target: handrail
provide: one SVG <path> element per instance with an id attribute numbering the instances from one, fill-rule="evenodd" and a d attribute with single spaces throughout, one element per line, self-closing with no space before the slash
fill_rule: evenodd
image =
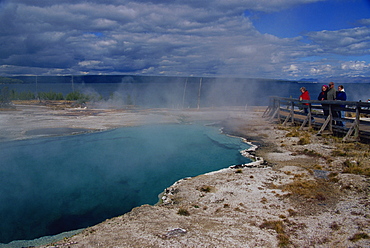
<path id="1" fill-rule="evenodd" d="M 360 124 L 370 126 L 370 122 L 361 120 L 361 116 L 368 114 L 370 114 L 370 102 L 342 101 L 332 101 L 326 100 L 322 101 L 316 100 L 301 100 L 292 98 L 276 97 L 272 96 L 270 99 L 270 103 L 263 115 L 264 117 L 268 117 L 270 121 L 276 117 L 280 123 L 282 117 L 286 117 L 282 125 L 286 125 L 290 120 L 293 126 L 295 122 L 302 122 L 300 129 L 306 126 L 312 127 L 315 118 L 324 119 L 324 123 L 320 126 L 320 123 L 315 123 L 315 127 L 320 127 L 318 133 L 321 134 L 326 129 L 328 129 L 330 133 L 333 133 L 333 129 L 338 130 L 345 131 L 347 135 L 342 139 L 345 141 L 352 139 L 358 140 L 360 133 Z M 347 118 L 338 114 L 342 111 L 355 113 L 355 118 Z M 349 127 L 337 125 L 344 122 L 352 123 Z M 299 114 L 299 118 L 295 116 Z M 303 120 L 301 116 L 305 116 Z"/>

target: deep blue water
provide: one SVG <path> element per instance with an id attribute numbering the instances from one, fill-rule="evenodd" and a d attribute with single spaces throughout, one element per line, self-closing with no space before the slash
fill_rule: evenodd
<path id="1" fill-rule="evenodd" d="M 155 204 L 158 200 L 158 195 L 167 187 L 182 178 L 197 175 L 227 167 L 231 165 L 250 162 L 250 160 L 241 156 L 239 151 L 250 147 L 239 139 L 220 134 L 218 128 L 200 125 L 183 125 L 170 124 L 150 126 L 127 127 L 109 131 L 72 136 L 65 136 L 49 138 L 40 138 L 20 141 L 0 142 L 0 220 L 0 243 L 7 243 L 13 240 L 33 239 L 41 236 L 50 235 L 90 226 L 112 217 L 120 215 L 141 204 Z"/>

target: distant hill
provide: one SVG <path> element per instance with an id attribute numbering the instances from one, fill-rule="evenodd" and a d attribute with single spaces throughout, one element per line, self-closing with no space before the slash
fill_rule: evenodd
<path id="1" fill-rule="evenodd" d="M 137 83 L 148 82 L 162 83 L 163 82 L 171 82 L 181 80 L 197 81 L 198 83 L 201 77 L 188 77 L 164 76 L 155 76 L 133 75 L 77 75 L 73 77 L 73 82 L 78 83 L 129 83 L 133 82 Z M 339 84 L 342 83 L 370 83 L 370 77 L 341 77 L 316 78 L 304 78 L 297 80 L 274 79 L 260 78 L 242 78 L 220 77 L 202 77 L 206 81 L 221 80 L 239 82 L 251 81 L 254 82 L 285 82 L 318 83 L 327 83 L 331 81 Z M 0 77 L 0 84 L 21 83 L 36 83 L 36 76 L 15 76 L 13 77 Z M 37 83 L 72 83 L 72 75 L 67 76 L 37 76 Z"/>
<path id="2" fill-rule="evenodd" d="M 0 77 L 0 84 L 18 84 L 25 83 L 22 80 L 14 78 L 2 77 Z"/>
<path id="3" fill-rule="evenodd" d="M 316 78 L 303 78 L 298 81 L 303 82 L 317 82 L 320 80 Z"/>
<path id="4" fill-rule="evenodd" d="M 332 81 L 338 84 L 343 83 L 370 83 L 370 77 L 329 77 L 331 78 L 327 78 L 327 82 Z"/>
<path id="5" fill-rule="evenodd" d="M 73 82 L 78 84 L 79 83 L 140 83 L 161 83 L 176 82 L 188 80 L 188 82 L 199 82 L 200 78 L 203 78 L 203 82 L 218 82 L 220 81 L 241 83 L 246 81 L 253 82 L 297 82 L 294 81 L 279 79 L 247 78 L 241 78 L 219 77 L 188 77 L 166 76 L 153 76 L 131 75 L 78 75 L 73 77 Z M 72 75 L 67 76 L 37 76 L 37 83 L 72 83 Z M 18 79 L 26 83 L 36 83 L 36 76 L 14 76 L 13 79 Z"/>

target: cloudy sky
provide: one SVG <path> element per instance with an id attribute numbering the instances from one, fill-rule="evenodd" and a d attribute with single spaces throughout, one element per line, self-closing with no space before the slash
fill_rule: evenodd
<path id="1" fill-rule="evenodd" d="M 224 76 L 285 79 L 320 78 L 335 76 L 370 76 L 370 0 L 171 0 L 104 0 L 0 0 L 0 76 L 21 75 L 40 75 L 125 74 L 187 76 Z"/>

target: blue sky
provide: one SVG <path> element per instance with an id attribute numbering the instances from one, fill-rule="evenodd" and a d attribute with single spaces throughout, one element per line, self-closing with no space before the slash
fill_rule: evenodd
<path id="1" fill-rule="evenodd" d="M 300 5 L 276 12 L 251 12 L 247 11 L 246 15 L 253 20 L 254 25 L 259 32 L 275 35 L 280 38 L 292 38 L 302 36 L 302 41 L 308 44 L 312 42 L 305 35 L 306 33 L 316 31 L 318 32 L 323 30 L 334 31 L 344 29 L 349 29 L 363 26 L 362 20 L 369 20 L 370 14 L 370 1 L 356 0 L 351 0 L 345 1 L 336 0 L 332 1 L 322 1 L 304 5 Z M 334 58 L 341 60 L 365 60 L 370 63 L 370 54 L 352 56 L 347 54 L 346 56 L 334 54 L 327 57 Z M 325 56 L 321 57 L 303 57 L 301 61 L 312 61 L 326 58 Z"/>
<path id="2" fill-rule="evenodd" d="M 148 75 L 242 77 L 288 79 L 315 78 L 324 80 L 333 77 L 370 77 L 370 0 L 210 0 L 206 1 L 192 0 L 155 1 L 145 0 L 107 0 L 103 2 L 98 0 L 55 0 L 51 1 L 35 0 L 2 0 L 0 4 L 0 76 L 25 75 L 73 75 L 125 74 Z"/>
<path id="3" fill-rule="evenodd" d="M 262 33 L 267 33 L 275 35 L 281 38 L 291 38 L 305 34 L 306 32 L 328 30 L 332 31 L 342 29 L 352 28 L 361 25 L 358 20 L 370 18 L 370 1 L 356 0 L 351 0 L 343 1 L 335 0 L 333 1 L 325 1 L 302 5 L 295 6 L 281 11 L 269 13 L 263 12 L 254 12 L 247 14 L 254 19 L 254 26 Z"/>

